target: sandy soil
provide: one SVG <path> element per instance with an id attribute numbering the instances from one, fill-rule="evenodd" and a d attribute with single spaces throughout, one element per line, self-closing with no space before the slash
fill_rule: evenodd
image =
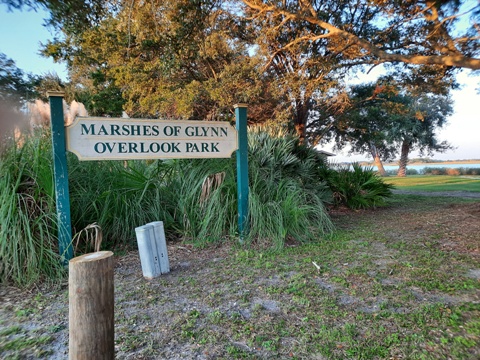
<path id="1" fill-rule="evenodd" d="M 138 253 L 132 252 L 118 257 L 115 272 L 115 342 L 117 359 L 202 359 L 235 358 L 226 353 L 222 341 L 249 354 L 251 358 L 278 358 L 278 353 L 253 347 L 248 342 L 232 339 L 227 323 L 215 322 L 215 316 L 237 316 L 256 327 L 255 322 L 270 321 L 280 317 L 287 323 L 303 323 L 299 315 L 291 316 L 282 310 L 285 306 L 280 297 L 272 299 L 264 289 L 270 286 L 276 286 L 297 275 L 294 267 L 282 277 L 271 273 L 258 273 L 247 281 L 230 268 L 230 259 L 236 256 L 235 249 L 227 245 L 201 250 L 183 244 L 169 244 L 171 273 L 153 281 L 146 281 L 142 276 Z M 0 332 L 19 327 L 19 334 L 0 336 L 0 345 L 7 338 L 23 335 L 28 339 L 32 339 L 32 345 L 20 350 L 13 349 L 0 352 L 0 359 L 66 359 L 68 355 L 68 304 L 67 283 L 53 288 L 43 285 L 26 290 L 20 290 L 12 287 L 0 286 Z M 333 220 L 342 228 L 354 226 L 357 221 L 367 220 L 384 229 L 387 243 L 399 239 L 415 242 L 421 235 L 445 230 L 435 243 L 441 249 L 480 258 L 480 202 L 450 204 L 426 211 L 412 212 L 405 208 L 387 208 L 368 211 L 353 212 L 340 210 L 332 213 Z M 337 306 L 366 314 L 378 312 L 380 304 L 375 298 L 370 303 L 366 294 L 364 298 L 347 293 L 338 283 L 332 281 L 334 273 L 314 278 L 314 283 L 327 294 L 335 294 Z M 460 295 L 440 295 L 436 292 L 428 292 L 412 287 L 410 291 L 413 307 L 429 302 L 442 302 L 446 304 L 455 304 L 466 301 L 479 304 L 480 294 Z M 370 244 L 369 254 L 375 256 L 372 278 L 378 277 L 381 272 L 389 272 L 390 267 L 399 266 L 395 259 L 396 253 L 384 243 L 376 242 Z M 204 329 L 220 340 L 201 344 L 196 340 L 188 340 L 188 331 L 194 331 L 191 320 L 197 313 L 201 315 L 195 326 L 211 321 Z M 479 198 L 480 193 L 462 193 L 454 192 L 434 195 Z M 391 276 L 383 280 L 386 286 L 397 287 L 403 279 Z M 466 276 L 480 280 L 480 268 L 471 268 Z M 295 347 L 294 339 L 283 339 L 282 348 Z M 357 293 L 361 292 L 363 286 L 368 290 L 369 283 L 358 283 Z M 34 343 L 43 335 L 50 339 L 43 344 Z M 260 307 L 265 315 L 254 317 Z M 414 192 L 418 195 L 429 196 L 434 194 Z M 404 307 L 394 311 L 412 311 Z M 351 265 L 343 264 L 336 272 Z M 358 239 L 360 243 L 366 240 Z"/>

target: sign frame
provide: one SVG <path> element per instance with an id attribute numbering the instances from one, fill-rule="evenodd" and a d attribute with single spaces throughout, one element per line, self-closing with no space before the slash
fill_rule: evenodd
<path id="1" fill-rule="evenodd" d="M 110 118 L 96 117 L 76 117 L 73 123 L 66 127 L 66 149 L 76 155 L 81 161 L 94 160 L 136 160 L 169 159 L 220 158 L 230 158 L 238 148 L 238 140 L 237 130 L 226 121 L 168 120 L 154 119 Z"/>
<path id="2" fill-rule="evenodd" d="M 73 258 L 73 250 L 68 179 L 68 171 L 66 154 L 67 144 L 71 139 L 66 137 L 66 128 L 64 124 L 63 105 L 64 92 L 58 91 L 48 91 L 47 96 L 50 102 L 51 118 L 53 159 L 54 163 L 54 176 L 55 192 L 58 226 L 59 253 L 64 264 L 68 266 L 68 261 Z M 230 127 L 235 133 L 235 148 L 226 156 L 216 156 L 210 158 L 230 157 L 236 150 L 237 170 L 238 225 L 241 244 L 248 233 L 249 221 L 249 210 L 248 206 L 249 190 L 248 161 L 247 116 L 247 104 L 234 104 L 236 124 L 236 128 Z M 203 123 L 213 124 L 221 122 L 189 120 L 181 123 L 191 123 L 197 125 Z M 145 119 L 123 119 L 127 121 L 160 121 Z M 171 124 L 179 124 L 180 120 L 172 120 Z M 209 158 L 208 156 L 200 157 L 181 157 L 184 158 Z M 116 158 L 114 160 L 134 160 L 131 158 L 126 159 Z M 112 160 L 106 157 L 94 160 Z M 109 120 L 113 118 L 96 118 Z M 164 158 L 155 157 L 155 159 L 166 159 Z M 77 118 L 74 124 L 78 123 Z"/>

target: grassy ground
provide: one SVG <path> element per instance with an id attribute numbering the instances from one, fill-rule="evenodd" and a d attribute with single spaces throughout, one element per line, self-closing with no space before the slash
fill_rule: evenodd
<path id="1" fill-rule="evenodd" d="M 471 159 L 467 160 L 453 160 L 443 161 L 423 162 L 413 160 L 411 163 L 409 160 L 409 165 L 430 165 L 434 164 L 435 165 L 456 164 L 476 164 L 480 163 L 480 159 Z M 385 163 L 384 165 L 394 165 L 398 166 L 398 162 L 393 162 L 389 163 Z"/>
<path id="2" fill-rule="evenodd" d="M 388 177 L 383 180 L 394 185 L 398 188 L 404 190 L 429 191 L 465 191 L 480 192 L 480 178 L 477 176 L 454 176 L 432 175 L 428 176 L 420 175 L 411 175 L 413 176 L 401 177 Z"/>
<path id="3" fill-rule="evenodd" d="M 254 247 L 249 249 L 226 245 L 216 248 L 196 249 L 184 244 L 169 244 L 171 273 L 149 282 L 143 279 L 137 253 L 119 256 L 115 276 L 116 305 L 115 314 L 115 343 L 118 359 L 423 359 L 478 359 L 480 355 L 480 271 L 479 264 L 480 202 L 460 199 L 396 195 L 387 208 L 363 211 L 336 211 L 331 215 L 338 229 L 333 236 L 308 245 L 299 244 L 292 239 L 288 247 L 280 253 L 266 252 Z M 29 293 L 6 289 L 0 312 L 0 358 L 65 358 L 68 338 L 68 297 L 65 287 L 60 289 L 33 290 Z"/>

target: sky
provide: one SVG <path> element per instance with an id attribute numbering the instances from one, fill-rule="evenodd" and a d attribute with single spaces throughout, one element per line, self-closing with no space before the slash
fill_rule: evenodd
<path id="1" fill-rule="evenodd" d="M 43 26 L 44 20 L 47 16 L 46 12 L 40 11 L 36 12 L 32 10 L 30 11 L 25 10 L 21 11 L 15 10 L 9 13 L 5 4 L 0 4 L 0 34 L 2 34 L 0 42 L 0 52 L 4 53 L 9 58 L 14 60 L 17 67 L 28 73 L 32 73 L 38 75 L 55 72 L 63 79 L 67 80 L 67 73 L 65 65 L 53 63 L 53 60 L 42 57 L 39 54 L 41 43 L 45 43 L 54 37 L 54 33 Z"/>
<path id="2" fill-rule="evenodd" d="M 48 15 L 42 11 L 20 11 L 8 12 L 5 5 L 0 4 L 0 32 L 3 36 L 0 41 L 0 51 L 16 62 L 17 67 L 28 73 L 39 75 L 55 72 L 63 79 L 67 80 L 67 74 L 66 67 L 62 64 L 56 64 L 50 59 L 44 58 L 39 55 L 40 44 L 45 43 L 55 35 L 53 31 L 43 26 L 44 20 Z M 464 70 L 457 78 L 458 82 L 462 85 L 461 89 L 452 92 L 454 103 L 454 113 L 449 119 L 447 126 L 438 132 L 440 140 L 448 140 L 456 149 L 443 153 L 436 153 L 432 158 L 444 160 L 480 159 L 480 70 L 478 76 L 471 76 L 472 71 Z M 333 150 L 333 144 L 326 144 L 322 149 L 337 154 L 331 159 L 337 162 L 371 160 L 365 155 L 359 155 L 347 156 L 347 149 L 341 152 Z M 416 157 L 416 153 L 412 153 L 410 157 Z"/>

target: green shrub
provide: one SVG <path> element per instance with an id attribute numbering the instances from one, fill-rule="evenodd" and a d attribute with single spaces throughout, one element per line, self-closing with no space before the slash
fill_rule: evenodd
<path id="1" fill-rule="evenodd" d="M 416 170 L 418 169 L 411 169 L 407 167 L 406 171 L 406 175 L 418 175 L 424 172 L 421 171 Z M 397 176 L 398 170 L 388 170 L 386 171 L 387 175 L 392 176 Z"/>
<path id="2" fill-rule="evenodd" d="M 424 175 L 448 175 L 452 176 L 467 175 L 480 175 L 480 168 L 469 168 L 461 167 L 457 168 L 435 167 L 425 167 L 423 171 Z"/>
<path id="3" fill-rule="evenodd" d="M 480 175 L 480 168 L 461 168 L 464 169 L 464 173 L 461 172 L 462 175 Z"/>
<path id="4" fill-rule="evenodd" d="M 94 161 L 80 162 L 73 154 L 69 158 L 69 168 L 71 212 L 73 232 L 79 232 L 88 225 L 95 222 L 99 224 L 103 231 L 104 244 L 109 247 L 130 243 L 135 237 L 135 227 L 157 220 L 163 220 L 166 228 L 170 230 L 173 220 L 171 214 L 173 212 L 171 200 L 172 193 L 168 185 L 171 169 L 161 161 L 130 161 L 126 163 L 121 161 Z"/>
<path id="5" fill-rule="evenodd" d="M 229 237 L 235 237 L 238 231 L 236 169 L 234 156 L 230 159 L 198 159 L 157 161 L 132 161 L 127 163 L 110 161 L 94 162 L 80 162 L 73 155 L 69 158 L 72 223 L 77 232 L 94 221 L 101 226 L 107 244 L 111 246 L 134 241 L 134 227 L 155 220 L 163 220 L 167 231 L 191 240 L 198 244 L 221 241 Z M 274 132 L 265 128 L 254 128 L 249 131 L 250 220 L 251 230 L 248 238 L 270 242 L 273 247 L 281 247 L 287 236 L 306 241 L 331 230 L 332 226 L 324 205 L 325 202 L 331 202 L 331 192 L 325 182 L 319 178 L 319 167 L 325 165 L 325 161 L 315 150 L 301 146 L 296 138 L 281 131 Z"/>
<path id="6" fill-rule="evenodd" d="M 274 248 L 281 248 L 288 236 L 301 241 L 307 241 L 319 237 L 332 229 L 332 225 L 323 203 L 331 200 L 331 193 L 326 183 L 319 178 L 319 166 L 325 162 L 315 150 L 300 146 L 298 139 L 283 132 L 269 132 L 264 128 L 254 128 L 249 131 L 249 186 L 250 232 L 247 240 L 265 243 Z M 179 175 L 175 186 L 178 197 L 176 223 L 178 230 L 198 243 L 210 241 L 219 241 L 227 236 L 234 236 L 237 232 L 237 193 L 235 173 L 235 162 L 233 158 L 222 160 L 213 159 L 197 160 L 178 160 L 176 171 Z M 206 183 L 212 184 L 207 197 L 202 197 Z M 215 178 L 215 174 L 220 181 L 206 181 Z"/>
<path id="7" fill-rule="evenodd" d="M 212 159 L 153 161 L 91 161 L 81 162 L 70 153 L 68 159 L 72 231 L 74 236 L 92 223 L 97 223 L 103 231 L 103 248 L 111 248 L 120 245 L 132 246 L 135 242 L 134 228 L 151 221 L 162 220 L 168 233 L 182 236 L 199 244 L 224 241 L 230 237 L 237 238 L 238 227 L 237 214 L 237 192 L 235 159 Z M 256 241 L 273 248 L 281 248 L 289 237 L 302 242 L 317 239 L 333 229 L 324 204 L 332 201 L 332 193 L 321 177 L 321 169 L 326 166 L 324 158 L 313 149 L 300 145 L 297 138 L 282 132 L 269 132 L 259 128 L 249 131 L 250 230 L 247 241 Z M 58 252 L 50 133 L 46 132 L 30 138 L 21 148 L 13 146 L 4 153 L 0 165 L 0 245 L 0 281 L 12 281 L 19 285 L 27 285 L 42 278 L 58 279 L 64 272 Z"/>
<path id="8" fill-rule="evenodd" d="M 326 166 L 326 159 L 314 149 L 301 145 L 296 137 L 280 131 L 273 131 L 260 127 L 252 128 L 249 134 L 250 199 L 251 232 L 254 237 L 261 239 L 272 239 L 272 245 L 276 247 L 282 247 L 285 240 L 289 236 L 301 241 L 307 241 L 322 235 L 331 230 L 332 225 L 324 205 L 333 201 L 331 192 L 326 182 L 321 177 L 321 169 Z"/>
<path id="9" fill-rule="evenodd" d="M 427 175 L 446 175 L 446 168 L 442 167 L 425 167 L 423 171 L 424 174 Z"/>
<path id="10" fill-rule="evenodd" d="M 173 221 L 172 225 L 176 232 L 185 238 L 193 240 L 198 244 L 221 241 L 225 235 L 234 235 L 232 228 L 236 220 L 236 186 L 232 163 L 231 159 L 195 159 L 193 160 L 172 160 L 168 162 L 175 174 L 168 186 L 172 195 L 172 213 Z M 215 179 L 215 175 L 218 180 L 209 183 L 209 179 Z"/>
<path id="11" fill-rule="evenodd" d="M 351 169 L 350 166 L 324 168 L 323 176 L 327 181 L 334 195 L 335 205 L 344 205 L 352 209 L 367 208 L 385 205 L 385 199 L 391 196 L 393 185 L 386 183 L 372 168 L 362 167 L 357 163 L 353 163 Z"/>

